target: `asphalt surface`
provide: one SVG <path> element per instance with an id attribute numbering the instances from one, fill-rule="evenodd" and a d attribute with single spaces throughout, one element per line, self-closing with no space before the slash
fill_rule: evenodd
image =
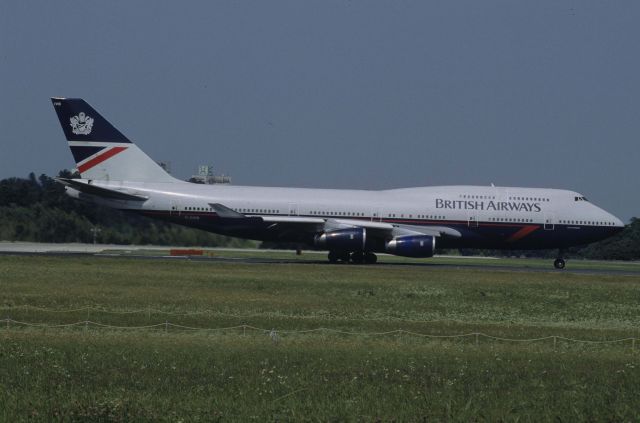
<path id="1" fill-rule="evenodd" d="M 566 269 L 558 270 L 553 268 L 553 260 L 549 260 L 549 268 L 518 266 L 493 265 L 484 263 L 454 264 L 446 264 L 430 262 L 428 260 L 423 263 L 389 263 L 381 262 L 374 265 L 334 264 L 330 264 L 328 260 L 319 258 L 314 260 L 298 259 L 262 258 L 256 257 L 239 258 L 219 257 L 200 257 L 196 256 L 186 257 L 154 256 L 131 256 L 131 258 L 146 259 L 183 259 L 198 262 L 213 262 L 247 264 L 271 264 L 276 265 L 281 264 L 344 266 L 375 266 L 376 268 L 385 267 L 417 267 L 437 269 L 449 269 L 491 271 L 516 272 L 557 273 L 567 273 L 597 275 L 640 276 L 640 269 L 634 271 L 615 269 L 572 269 L 568 260 Z"/>
<path id="2" fill-rule="evenodd" d="M 147 246 L 137 247 L 117 245 L 21 243 L 0 242 L 0 255 L 18 255 L 31 256 L 35 255 L 54 256 L 92 256 L 98 258 L 111 258 L 116 257 L 137 260 L 188 260 L 192 262 L 215 263 L 260 264 L 287 265 L 293 264 L 300 265 L 357 266 L 350 264 L 330 264 L 326 259 L 325 253 L 316 251 L 303 253 L 305 258 L 288 259 L 284 258 L 260 257 L 264 250 L 230 249 L 214 249 L 213 251 L 227 251 L 256 252 L 256 257 L 179 256 L 166 256 L 166 251 L 172 248 L 184 249 L 188 247 Z M 490 259 L 480 260 L 471 256 L 465 264 L 446 264 L 429 261 L 405 263 L 397 262 L 383 262 L 373 265 L 356 265 L 360 266 L 393 267 L 420 267 L 436 269 L 448 269 L 515 272 L 558 273 L 565 273 L 599 275 L 640 276 L 640 264 L 637 270 L 621 269 L 599 269 L 571 268 L 571 260 L 567 260 L 567 267 L 563 270 L 557 270 L 553 268 L 553 261 L 549 259 L 549 268 L 545 268 L 522 265 L 502 265 L 492 264 Z M 146 254 L 136 254 L 135 250 L 145 250 Z M 147 253 L 154 250 L 158 250 L 158 254 Z"/>

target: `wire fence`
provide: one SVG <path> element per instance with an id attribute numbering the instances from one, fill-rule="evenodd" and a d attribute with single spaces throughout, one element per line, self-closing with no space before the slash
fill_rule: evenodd
<path id="1" fill-rule="evenodd" d="M 207 315 L 237 319 L 272 318 L 301 319 L 299 320 L 331 319 L 344 321 L 365 322 L 386 322 L 393 321 L 401 323 L 424 324 L 449 323 L 456 324 L 469 324 L 466 321 L 454 319 L 409 319 L 402 317 L 392 316 L 361 318 L 327 313 L 307 315 L 276 313 L 265 312 L 248 314 L 228 313 L 219 310 L 207 309 L 189 312 L 173 312 L 150 307 L 132 310 L 112 310 L 91 306 L 86 306 L 77 308 L 61 309 L 55 309 L 26 305 L 18 306 L 0 306 L 0 309 L 7 311 L 17 310 L 46 312 L 57 314 L 85 312 L 88 320 L 91 313 L 119 315 L 133 315 L 135 314 L 146 315 L 149 320 L 152 315 L 163 315 L 169 317 L 189 317 Z"/>
<path id="2" fill-rule="evenodd" d="M 333 318 L 342 320 L 357 321 L 387 321 L 392 320 L 410 323 L 468 323 L 461 320 L 451 319 L 408 319 L 396 316 L 387 316 L 378 318 L 374 317 L 366 318 L 357 318 L 340 315 L 335 315 L 327 313 L 312 315 L 297 315 L 278 313 L 260 313 L 244 314 L 226 313 L 219 310 L 207 309 L 189 312 L 173 312 L 150 307 L 132 310 L 112 310 L 91 306 L 86 306 L 77 308 L 61 309 L 55 309 L 26 305 L 18 306 L 0 306 L 0 309 L 7 311 L 14 310 L 29 310 L 53 313 L 71 313 L 78 312 L 111 314 L 118 315 L 141 314 L 151 315 L 151 314 L 180 317 L 185 317 L 203 315 L 213 315 L 232 318 L 245 319 L 264 317 L 274 317 L 304 319 Z"/>
<path id="3" fill-rule="evenodd" d="M 549 341 L 553 341 L 554 349 L 559 341 L 596 345 L 630 343 L 632 351 L 636 351 L 636 342 L 640 339 L 633 337 L 629 337 L 610 340 L 587 340 L 554 335 L 535 338 L 509 338 L 495 336 L 480 332 L 472 332 L 460 334 L 443 335 L 437 334 L 429 334 L 401 329 L 381 332 L 367 332 L 347 331 L 339 329 L 323 327 L 310 329 L 288 330 L 267 329 L 245 324 L 233 326 L 212 328 L 195 327 L 171 323 L 167 321 L 150 325 L 132 326 L 122 326 L 105 324 L 88 320 L 64 324 L 58 324 L 36 323 L 20 321 L 5 317 L 2 321 L 8 330 L 13 326 L 49 329 L 57 328 L 86 327 L 92 327 L 105 329 L 128 330 L 160 329 L 166 331 L 173 329 L 189 331 L 215 332 L 234 331 L 241 331 L 244 335 L 248 330 L 269 335 L 273 341 L 278 341 L 281 335 L 294 334 L 329 333 L 342 335 L 368 337 L 376 336 L 405 335 L 433 339 L 449 339 L 472 338 L 477 345 L 483 339 L 498 341 L 520 343 L 531 343 Z"/>
<path id="4" fill-rule="evenodd" d="M 305 315 L 274 312 L 264 312 L 247 314 L 229 313 L 219 310 L 210 309 L 182 312 L 172 312 L 151 307 L 129 310 L 114 310 L 92 306 L 86 306 L 75 308 L 57 309 L 27 305 L 15 305 L 11 306 L 0 306 L 0 310 L 9 311 L 16 310 L 35 311 L 58 314 L 86 312 L 86 320 L 89 320 L 91 313 L 118 315 L 133 315 L 137 314 L 144 315 L 149 319 L 154 315 L 160 315 L 170 317 L 188 317 L 205 315 L 223 317 L 234 319 L 277 318 L 308 320 L 314 320 L 318 319 L 360 322 L 392 322 L 416 324 L 452 324 L 469 325 L 470 321 L 449 318 L 427 319 L 413 319 L 397 316 L 371 317 L 363 318 L 327 313 Z M 500 324 L 493 322 L 483 322 L 483 324 Z M 527 322 L 533 324 L 540 323 L 535 321 Z"/>

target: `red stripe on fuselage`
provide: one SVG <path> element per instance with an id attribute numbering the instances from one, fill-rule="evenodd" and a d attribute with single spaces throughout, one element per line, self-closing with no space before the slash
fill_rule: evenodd
<path id="1" fill-rule="evenodd" d="M 127 149 L 129 147 L 114 147 L 109 149 L 103 153 L 82 164 L 78 166 L 78 171 L 81 173 L 85 172 L 99 164 L 114 156 L 119 153 Z"/>
<path id="2" fill-rule="evenodd" d="M 507 242 L 514 242 L 519 240 L 523 238 L 539 228 L 541 226 L 537 225 L 526 225 L 528 226 L 523 226 L 520 230 L 515 233 L 509 238 L 508 237 Z"/>

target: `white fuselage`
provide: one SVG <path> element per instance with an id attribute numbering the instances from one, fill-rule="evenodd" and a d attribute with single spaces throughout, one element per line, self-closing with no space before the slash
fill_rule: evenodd
<path id="1" fill-rule="evenodd" d="M 603 238 L 602 234 L 613 232 L 624 226 L 618 218 L 589 202 L 580 194 L 572 191 L 552 189 L 482 186 L 442 186 L 383 190 L 377 191 L 237 186 L 227 185 L 203 185 L 177 181 L 165 183 L 131 182 L 93 182 L 97 185 L 147 197 L 147 201 L 141 202 L 93 198 L 94 201 L 119 209 L 137 211 L 150 216 L 164 215 L 174 222 L 232 235 L 233 233 L 204 227 L 205 220 L 216 214 L 211 205 L 218 203 L 246 216 L 315 218 L 375 222 L 381 222 L 409 228 L 426 227 L 449 227 L 462 234 L 459 240 L 450 240 L 440 245 L 507 248 L 547 248 L 580 244 Z M 261 234 L 253 235 L 244 233 L 237 235 L 262 240 Z M 528 235 L 527 228 L 538 229 L 536 237 Z"/>
<path id="2" fill-rule="evenodd" d="M 143 203 L 101 200 L 122 209 L 143 210 L 170 210 L 177 213 L 196 211 L 210 211 L 210 203 L 222 203 L 231 208 L 246 215 L 275 215 L 333 217 L 362 217 L 375 220 L 432 220 L 455 221 L 548 223 L 559 224 L 564 223 L 594 226 L 625 226 L 618 218 L 585 200 L 581 194 L 566 190 L 531 188 L 469 186 L 441 186 L 382 190 L 378 191 L 266 187 L 194 184 L 185 182 L 177 183 L 95 182 L 94 184 L 149 196 L 149 200 Z"/>

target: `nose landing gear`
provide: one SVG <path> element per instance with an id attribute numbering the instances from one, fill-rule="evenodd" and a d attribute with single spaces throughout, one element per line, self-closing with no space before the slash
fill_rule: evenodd
<path id="1" fill-rule="evenodd" d="M 563 258 L 564 252 L 561 248 L 558 253 L 558 258 L 555 259 L 554 264 L 554 268 L 557 269 L 561 270 L 565 268 L 566 264 L 565 260 Z"/>
<path id="2" fill-rule="evenodd" d="M 555 268 L 560 270 L 565 268 L 566 264 L 564 259 L 562 258 L 557 258 L 554 262 L 554 266 Z"/>

